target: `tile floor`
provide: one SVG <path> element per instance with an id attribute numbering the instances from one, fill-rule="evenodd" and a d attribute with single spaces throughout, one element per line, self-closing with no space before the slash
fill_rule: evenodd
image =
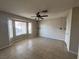
<path id="1" fill-rule="evenodd" d="M 14 44 L 10 47 L 2 50 L 0 52 L 0 59 L 76 59 L 76 56 L 68 52 L 67 51 L 67 50 L 63 41 L 55 40 L 48 39 L 44 38 L 34 38 L 32 39 L 28 39 L 20 41 Z"/>

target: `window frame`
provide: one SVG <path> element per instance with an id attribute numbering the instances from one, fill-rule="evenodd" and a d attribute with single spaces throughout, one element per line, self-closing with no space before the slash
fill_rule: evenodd
<path id="1" fill-rule="evenodd" d="M 32 29 L 33 25 L 32 27 L 32 22 L 28 22 L 27 28 L 28 26 L 27 30 L 28 28 L 28 35 L 31 35 L 32 33 Z M 31 23 L 31 33 L 29 33 L 29 23 Z"/>
<path id="2" fill-rule="evenodd" d="M 13 29 L 13 20 L 12 19 L 8 19 L 8 35 L 9 35 L 9 40 L 12 39 L 14 37 L 14 33 L 13 33 L 14 32 L 14 29 Z M 10 28 L 12 28 L 11 31 Z M 11 23 L 10 23 L 11 20 Z M 11 25 L 9 26 L 9 25 Z M 10 27 L 11 26 L 11 27 Z M 12 35 L 11 34 L 12 34 Z"/>
<path id="3" fill-rule="evenodd" d="M 14 20 L 15 30 L 14 28 L 15 32 L 15 36 L 25 35 L 28 34 L 27 29 L 27 22 L 25 21 L 18 20 Z M 17 21 L 18 22 L 22 22 L 26 23 L 26 33 L 18 35 L 16 35 L 16 27 L 15 22 Z"/>

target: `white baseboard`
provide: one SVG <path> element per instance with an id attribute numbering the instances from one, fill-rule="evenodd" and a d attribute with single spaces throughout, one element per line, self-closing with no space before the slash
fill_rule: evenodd
<path id="1" fill-rule="evenodd" d="M 0 50 L 7 48 L 13 45 L 14 42 L 16 42 L 18 41 L 14 41 L 10 43 L 8 43 L 10 44 L 2 47 L 0 47 Z"/>
<path id="2" fill-rule="evenodd" d="M 13 45 L 14 43 L 19 41 L 22 40 L 22 39 L 18 40 L 14 40 L 13 42 L 9 42 L 9 44 L 5 46 L 1 47 L 0 46 L 0 50 L 7 48 Z"/>
<path id="3" fill-rule="evenodd" d="M 9 47 L 11 45 L 7 45 L 5 46 L 0 48 L 0 50 L 4 49 Z"/>
<path id="4" fill-rule="evenodd" d="M 78 53 L 70 50 L 69 52 L 73 54 L 78 55 Z"/>

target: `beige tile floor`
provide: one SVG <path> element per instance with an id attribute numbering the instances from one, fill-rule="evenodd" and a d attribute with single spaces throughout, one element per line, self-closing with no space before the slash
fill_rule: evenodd
<path id="1" fill-rule="evenodd" d="M 33 39 L 23 40 L 14 44 L 10 47 L 0 51 L 0 59 L 76 59 L 76 56 L 72 54 L 67 52 L 65 45 L 63 41 L 55 40 L 48 39 L 44 38 L 35 38 Z"/>

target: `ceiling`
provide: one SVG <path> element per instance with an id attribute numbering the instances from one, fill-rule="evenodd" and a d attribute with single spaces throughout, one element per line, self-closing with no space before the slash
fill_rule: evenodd
<path id="1" fill-rule="evenodd" d="M 48 11 L 48 13 L 46 13 L 50 16 L 48 18 L 62 17 L 65 17 L 67 14 L 69 9 L 76 6 L 79 6 L 79 1 L 77 0 L 0 0 L 0 10 L 6 11 L 17 15 L 23 16 L 29 18 L 33 18 L 31 16 L 35 15 L 35 14 L 40 8 L 42 10 L 47 9 Z"/>

